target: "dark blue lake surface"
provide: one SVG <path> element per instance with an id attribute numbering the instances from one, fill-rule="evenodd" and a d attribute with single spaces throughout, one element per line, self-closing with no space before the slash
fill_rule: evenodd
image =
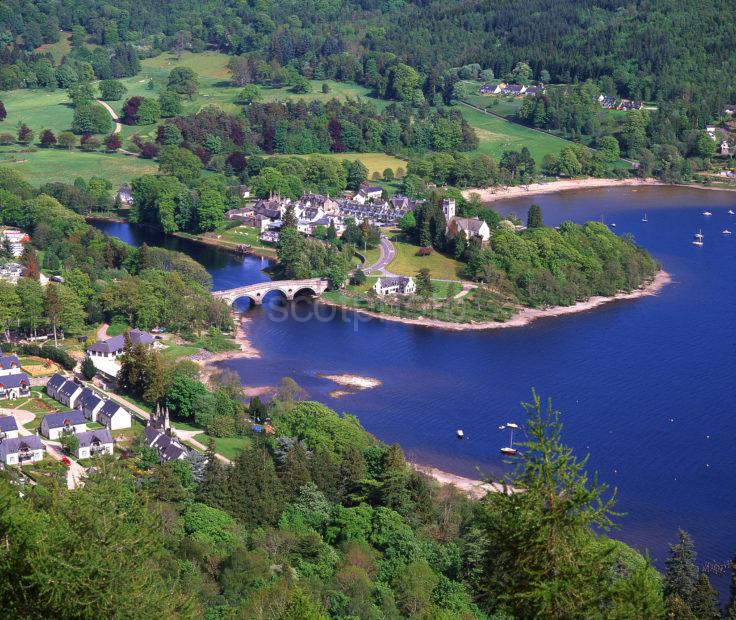
<path id="1" fill-rule="evenodd" d="M 495 203 L 494 209 L 524 215 L 531 201 L 541 205 L 546 224 L 602 218 L 620 234 L 629 232 L 663 264 L 674 280 L 658 296 L 610 303 L 593 311 L 538 321 L 526 327 L 482 332 L 447 332 L 358 317 L 307 303 L 285 306 L 277 300 L 251 311 L 250 337 L 263 358 L 225 362 L 239 373 L 245 386 L 272 385 L 282 376 L 291 376 L 314 397 L 339 410 L 356 414 L 367 429 L 385 441 L 398 443 L 419 462 L 464 475 L 503 472 L 499 449 L 507 439 L 496 428 L 506 421 L 524 422 L 520 402 L 529 398 L 532 386 L 563 412 L 564 438 L 581 455 L 591 453 L 589 468 L 599 472 L 601 480 L 617 487 L 621 529 L 614 535 L 651 553 L 660 565 L 679 527 L 688 530 L 695 538 L 701 560 L 727 561 L 736 549 L 736 277 L 736 236 L 721 235 L 723 228 L 736 229 L 736 216 L 727 215 L 728 208 L 736 209 L 736 193 L 653 187 L 577 191 Z M 146 241 L 185 251 L 209 267 L 216 290 L 265 279 L 260 259 L 243 259 L 204 247 L 115 224 L 99 224 L 102 229 L 133 243 Z M 383 385 L 336 400 L 328 395 L 337 386 L 316 376 L 320 373 L 349 373 L 381 379 Z M 692 235 L 701 228 L 705 236 L 704 248 L 691 246 Z M 467 440 L 455 440 L 455 429 L 464 429 Z M 709 219 L 701 214 L 706 208 L 714 214 Z M 645 210 L 650 222 L 640 222 Z"/>

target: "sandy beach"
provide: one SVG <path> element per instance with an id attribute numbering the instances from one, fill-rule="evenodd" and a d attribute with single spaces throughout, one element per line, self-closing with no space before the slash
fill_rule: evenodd
<path id="1" fill-rule="evenodd" d="M 671 275 L 661 269 L 652 281 L 631 292 L 622 292 L 611 297 L 599 296 L 568 306 L 557 306 L 544 309 L 534 308 L 520 308 L 519 312 L 505 322 L 490 321 L 484 322 L 457 323 L 425 318 L 413 319 L 359 309 L 320 300 L 324 304 L 338 307 L 378 319 L 419 326 L 459 331 L 501 329 L 525 326 L 540 318 L 547 318 L 588 311 L 610 302 L 656 295 L 662 288 L 671 282 Z"/>
<path id="2" fill-rule="evenodd" d="M 382 385 L 382 381 L 378 380 L 378 379 L 349 374 L 332 374 L 320 373 L 316 376 L 331 381 L 341 386 L 355 390 L 362 390 L 374 388 Z"/>
<path id="3" fill-rule="evenodd" d="M 412 463 L 411 466 L 417 471 L 435 479 L 441 484 L 449 484 L 465 492 L 475 499 L 479 499 L 483 497 L 489 492 L 504 492 L 504 486 L 499 483 L 488 483 L 478 479 L 474 479 L 460 476 L 443 471 L 434 467 Z M 507 487 L 506 491 L 514 491 L 513 487 Z"/>
<path id="4" fill-rule="evenodd" d="M 473 194 L 478 194 L 482 202 L 486 203 L 513 198 L 572 190 L 612 187 L 667 185 L 655 179 L 621 179 L 585 178 L 587 179 L 570 179 L 553 181 L 546 183 L 534 183 L 526 185 L 507 187 L 473 188 L 462 191 L 464 198 L 469 198 Z"/>
<path id="5" fill-rule="evenodd" d="M 193 360 L 200 366 L 203 380 L 206 384 L 212 374 L 216 369 L 214 365 L 218 362 L 233 359 L 241 359 L 246 358 L 259 359 L 261 356 L 260 351 L 253 346 L 248 336 L 247 331 L 252 319 L 234 312 L 233 316 L 235 323 L 235 335 L 233 339 L 239 344 L 240 348 L 236 350 L 228 351 L 202 356 L 198 354 Z"/>

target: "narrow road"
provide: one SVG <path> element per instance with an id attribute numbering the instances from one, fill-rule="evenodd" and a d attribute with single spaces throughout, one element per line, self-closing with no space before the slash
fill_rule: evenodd
<path id="1" fill-rule="evenodd" d="M 393 261 L 396 255 L 396 251 L 394 246 L 387 236 L 382 236 L 380 242 L 379 248 L 380 254 L 378 261 L 368 267 L 364 270 L 366 274 L 371 274 L 377 271 L 379 275 L 388 276 L 394 276 L 397 274 L 394 274 L 387 269 L 388 265 Z"/>
<path id="2" fill-rule="evenodd" d="M 109 324 L 107 323 L 102 323 L 98 329 L 96 333 L 96 336 L 97 340 L 104 340 L 108 338 L 107 333 L 108 327 L 109 329 Z"/>
<path id="3" fill-rule="evenodd" d="M 190 431 L 186 431 L 178 429 L 173 425 L 171 426 L 175 434 L 180 440 L 189 442 L 190 443 L 201 450 L 202 452 L 206 452 L 208 446 L 206 446 L 194 438 L 194 436 L 205 431 L 202 430 Z M 222 462 L 228 464 L 232 464 L 231 460 L 216 452 L 216 457 Z"/>
<path id="4" fill-rule="evenodd" d="M 116 113 L 110 105 L 101 99 L 97 99 L 97 102 L 101 105 L 108 111 L 112 118 L 115 123 L 115 128 L 112 134 L 119 134 L 122 130 L 122 125 L 119 121 L 119 119 Z"/>

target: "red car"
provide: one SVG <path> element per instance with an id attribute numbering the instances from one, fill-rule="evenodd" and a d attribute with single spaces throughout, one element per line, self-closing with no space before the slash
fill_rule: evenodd
<path id="1" fill-rule="evenodd" d="M 70 467 L 71 465 L 71 461 L 68 457 L 64 456 L 61 460 L 62 464 L 66 466 L 66 467 Z"/>

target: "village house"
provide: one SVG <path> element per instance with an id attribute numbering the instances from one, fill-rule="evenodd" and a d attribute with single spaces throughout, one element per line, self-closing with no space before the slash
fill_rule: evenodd
<path id="1" fill-rule="evenodd" d="M 266 243 L 273 243 L 273 244 L 277 243 L 279 239 L 279 235 L 278 231 L 269 230 L 262 232 L 259 236 L 259 240 Z"/>
<path id="2" fill-rule="evenodd" d="M 22 277 L 23 271 L 23 266 L 18 263 L 11 262 L 0 265 L 0 280 L 5 281 L 11 284 L 17 284 L 18 280 Z"/>
<path id="3" fill-rule="evenodd" d="M 0 417 L 0 440 L 7 439 L 17 438 L 19 433 L 17 422 L 12 415 L 4 415 Z"/>
<path id="4" fill-rule="evenodd" d="M 486 95 L 490 94 L 494 94 L 496 87 L 495 85 L 488 83 L 484 84 L 480 87 L 480 94 Z"/>
<path id="5" fill-rule="evenodd" d="M 91 431 L 80 432 L 76 435 L 79 442 L 79 446 L 74 452 L 75 456 L 80 459 L 92 458 L 106 454 L 113 455 L 113 439 L 108 428 Z"/>
<path id="6" fill-rule="evenodd" d="M 34 435 L 2 439 L 0 439 L 0 465 L 4 466 L 21 465 L 28 462 L 36 462 L 44 459 L 45 447 L 40 438 Z"/>
<path id="7" fill-rule="evenodd" d="M 615 109 L 616 101 L 614 97 L 601 94 L 598 99 L 599 103 L 603 109 Z"/>
<path id="8" fill-rule="evenodd" d="M 134 201 L 133 198 L 131 185 L 123 184 L 119 187 L 116 197 L 119 202 L 124 206 L 128 207 L 132 206 Z"/>
<path id="9" fill-rule="evenodd" d="M 0 227 L 0 246 L 9 243 L 12 255 L 17 258 L 21 256 L 24 248 L 24 244 L 30 241 L 30 237 L 24 232 L 15 228 L 5 227 Z"/>
<path id="10" fill-rule="evenodd" d="M 125 345 L 125 335 L 118 335 L 105 340 L 96 342 L 87 349 L 87 355 L 92 358 L 116 358 L 123 354 Z M 136 329 L 132 329 L 127 332 L 130 341 L 133 346 L 142 344 L 151 348 L 155 347 L 156 339 L 152 335 L 147 332 Z"/>
<path id="11" fill-rule="evenodd" d="M 0 399 L 17 399 L 23 397 L 30 396 L 30 381 L 26 374 L 21 372 L 17 374 L 11 374 L 0 376 Z"/>
<path id="12" fill-rule="evenodd" d="M 373 287 L 373 289 L 378 296 L 395 295 L 411 295 L 416 293 L 416 285 L 412 277 L 397 276 L 395 277 L 379 277 Z"/>
<path id="13" fill-rule="evenodd" d="M 625 99 L 621 99 L 619 103 L 616 108 L 619 110 L 628 111 L 637 110 L 641 110 L 644 106 L 644 101 L 636 101 Z"/>
<path id="14" fill-rule="evenodd" d="M 727 156 L 731 155 L 731 147 L 728 141 L 724 139 L 721 143 L 719 147 L 719 152 L 721 156 Z"/>
<path id="15" fill-rule="evenodd" d="M 145 436 L 147 445 L 152 448 L 156 449 L 162 462 L 177 460 L 186 458 L 188 451 L 174 436 L 170 425 L 168 408 L 162 410 L 158 405 L 156 410 L 151 416 L 145 429 Z"/>
<path id="16" fill-rule="evenodd" d="M 353 199 L 356 203 L 364 204 L 369 201 L 381 199 L 383 192 L 383 188 L 379 186 L 371 186 L 363 184 Z"/>
<path id="17" fill-rule="evenodd" d="M 706 131 L 708 135 L 714 142 L 717 141 L 717 128 L 714 126 L 706 126 Z"/>
<path id="18" fill-rule="evenodd" d="M 48 395 L 66 406 L 70 408 L 75 408 L 83 390 L 82 386 L 74 381 L 68 379 L 57 373 L 50 378 L 46 386 L 46 390 Z"/>
<path id="19" fill-rule="evenodd" d="M 19 359 L 16 355 L 0 355 L 0 376 L 2 376 L 21 373 L 21 365 Z"/>
<path id="20" fill-rule="evenodd" d="M 93 390 L 85 387 L 77 400 L 77 408 L 81 410 L 84 414 L 86 419 L 93 421 L 97 421 L 97 415 L 100 410 L 105 404 L 105 400 Z"/>
<path id="21" fill-rule="evenodd" d="M 245 185 L 240 185 L 239 188 L 239 192 L 241 199 L 249 199 L 250 197 L 250 191 L 249 186 Z"/>
<path id="22" fill-rule="evenodd" d="M 131 427 L 132 419 L 130 412 L 113 400 L 108 399 L 99 411 L 97 415 L 97 422 L 104 425 L 110 430 L 117 430 Z"/>
<path id="23" fill-rule="evenodd" d="M 74 433 L 74 434 L 87 431 L 87 422 L 82 412 L 77 409 L 72 411 L 60 412 L 47 415 L 43 417 L 40 428 L 41 434 L 51 440 L 58 440 L 63 434 Z"/>

